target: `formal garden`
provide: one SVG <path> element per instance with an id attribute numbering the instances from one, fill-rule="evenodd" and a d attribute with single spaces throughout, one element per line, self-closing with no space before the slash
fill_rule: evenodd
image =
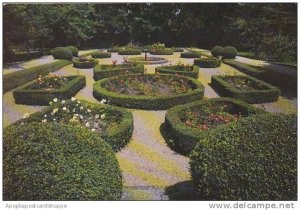
<path id="1" fill-rule="evenodd" d="M 285 45 L 297 42 L 297 36 L 291 31 L 286 32 L 285 27 L 296 27 L 297 13 L 292 4 L 209 4 L 130 4 L 67 4 L 63 5 L 21 4 L 9 4 L 4 7 L 3 121 L 3 199 L 10 201 L 44 200 L 55 201 L 150 200 L 194 200 L 201 201 L 264 200 L 297 201 L 297 80 L 296 45 L 290 45 L 288 51 Z M 226 35 L 220 37 L 216 35 L 209 36 L 224 20 L 214 26 L 206 24 L 207 18 L 204 14 L 209 8 L 229 17 L 231 29 L 220 27 Z M 262 37 L 258 38 L 240 23 L 248 18 L 246 10 L 252 11 L 254 18 L 264 18 L 265 27 L 250 21 L 248 28 L 260 28 Z M 51 15 L 66 20 L 65 30 L 61 31 Z M 262 29 L 275 27 L 282 38 L 282 44 L 276 44 L 280 38 Z M 166 18 L 172 18 L 175 14 L 178 19 L 168 24 Z M 130 25 L 128 31 L 121 31 L 121 25 Z M 194 25 L 194 29 L 184 28 L 179 24 Z M 201 33 L 203 23 L 208 32 Z M 281 21 L 282 12 L 288 20 Z M 27 31 L 25 26 L 30 26 L 32 31 Z M 99 27 L 93 32 L 89 31 L 94 27 Z M 18 34 L 27 38 L 27 43 Z M 232 35 L 240 32 L 240 37 Z M 267 20 L 274 21 L 270 26 Z"/>

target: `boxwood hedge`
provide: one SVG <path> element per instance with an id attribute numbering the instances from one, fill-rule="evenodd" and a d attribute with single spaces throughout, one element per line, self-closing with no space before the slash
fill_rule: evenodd
<path id="1" fill-rule="evenodd" d="M 93 59 L 94 58 L 100 59 L 103 58 L 110 58 L 111 57 L 111 53 L 97 52 L 95 53 L 94 53 L 91 55 Z"/>
<path id="2" fill-rule="evenodd" d="M 165 96 L 137 96 L 122 94 L 115 92 L 107 91 L 103 86 L 107 81 L 112 80 L 116 80 L 120 77 L 112 77 L 110 78 L 103 79 L 94 83 L 93 92 L 94 97 L 99 100 L 105 99 L 109 100 L 111 104 L 123 107 L 130 108 L 144 109 L 153 110 L 163 110 L 171 107 L 177 105 L 182 104 L 201 99 L 204 94 L 204 86 L 197 80 L 192 78 L 188 78 L 195 87 L 195 89 L 191 91 L 182 94 Z M 171 78 L 175 75 L 161 74 L 160 77 L 167 77 Z M 127 77 L 131 75 L 129 75 L 122 77 Z M 150 76 L 149 74 L 144 76 Z M 183 76 L 176 76 L 181 77 Z M 155 75 L 150 75 L 153 76 Z"/>
<path id="3" fill-rule="evenodd" d="M 173 50 L 168 48 L 160 48 L 156 49 L 152 49 L 150 50 L 150 54 L 157 55 L 173 55 Z"/>
<path id="4" fill-rule="evenodd" d="M 199 142 L 192 154 L 190 163 L 193 181 L 200 194 L 210 200 L 297 200 L 297 116 L 278 114 L 264 114 L 262 115 L 255 115 L 242 119 L 235 123 L 213 130 L 207 134 L 203 140 Z"/>
<path id="5" fill-rule="evenodd" d="M 73 67 L 83 69 L 87 69 L 92 68 L 99 63 L 99 61 L 93 58 L 88 59 L 84 58 L 78 58 L 73 60 Z"/>
<path id="6" fill-rule="evenodd" d="M 116 158 L 109 145 L 92 132 L 82 127 L 56 124 L 29 123 L 24 125 L 12 126 L 7 127 L 4 131 L 3 154 L 3 192 L 4 200 L 49 200 L 53 201 L 58 200 L 62 201 L 67 200 L 120 200 L 122 191 L 122 175 Z"/>
<path id="7" fill-rule="evenodd" d="M 68 76 L 71 80 L 64 85 L 64 86 L 59 89 L 55 89 L 47 90 L 43 89 L 39 90 L 32 90 L 31 91 L 30 86 L 37 81 L 34 81 L 30 82 L 13 90 L 13 96 L 17 104 L 36 105 L 49 105 L 49 102 L 53 100 L 54 98 L 63 99 L 69 99 L 73 96 L 86 85 L 86 80 L 84 76 Z"/>
<path id="8" fill-rule="evenodd" d="M 217 58 L 211 57 L 209 58 L 203 58 L 195 59 L 194 61 L 194 65 L 198 65 L 199 67 L 206 68 L 215 68 L 220 67 L 221 63 L 221 60 Z"/>
<path id="9" fill-rule="evenodd" d="M 201 57 L 201 53 L 196 51 L 192 51 L 188 52 L 182 52 L 181 54 L 181 58 L 200 58 Z"/>
<path id="10" fill-rule="evenodd" d="M 157 73 L 168 74 L 174 74 L 186 76 L 191 77 L 197 79 L 199 74 L 199 67 L 195 65 L 194 66 L 190 66 L 191 70 L 192 71 L 180 70 L 175 70 L 179 67 L 176 65 L 172 65 L 174 66 L 160 66 L 155 68 L 155 72 Z"/>
<path id="11" fill-rule="evenodd" d="M 64 47 L 57 47 L 52 50 L 52 54 L 54 58 L 55 59 L 59 59 L 72 60 L 73 56 L 73 55 L 72 51 L 68 48 Z"/>
<path id="12" fill-rule="evenodd" d="M 183 52 L 184 50 L 184 48 L 176 47 L 175 47 L 170 48 L 174 51 L 172 52 Z"/>
<path id="13" fill-rule="evenodd" d="M 254 107 L 242 101 L 230 98 L 215 98 L 213 99 L 198 101 L 186 104 L 173 107 L 168 110 L 165 117 L 165 123 L 163 124 L 164 128 L 164 132 L 167 132 L 167 135 L 165 135 L 165 139 L 170 147 L 171 147 L 176 151 L 182 154 L 187 155 L 193 150 L 196 144 L 204 138 L 208 131 L 204 131 L 193 129 L 188 127 L 182 122 L 181 117 L 183 113 L 187 110 L 194 110 L 198 109 L 202 107 L 206 107 L 211 104 L 221 104 L 226 103 L 233 108 L 229 111 L 233 114 L 236 113 L 240 113 L 243 117 L 255 114 L 263 113 L 263 110 Z"/>
<path id="14" fill-rule="evenodd" d="M 119 65 L 116 65 L 115 67 L 112 65 L 96 65 L 93 70 L 94 72 L 94 80 L 98 80 L 110 77 L 112 77 L 125 74 L 143 74 L 144 72 L 144 65 L 138 64 L 123 64 Z"/>
<path id="15" fill-rule="evenodd" d="M 118 53 L 120 55 L 140 55 L 142 51 L 139 49 L 121 49 L 123 50 L 119 50 Z"/>
<path id="16" fill-rule="evenodd" d="M 256 83 L 260 85 L 263 89 L 257 90 L 240 90 L 232 86 L 222 78 L 226 77 L 230 77 L 230 76 L 224 75 L 213 75 L 211 79 L 211 86 L 218 91 L 221 95 L 225 96 L 239 99 L 252 104 L 257 103 L 263 103 L 277 101 L 278 98 L 280 94 L 280 90 L 277 88 L 260 80 L 254 78 L 249 76 L 231 76 L 232 77 L 242 77 L 246 78 L 254 83 Z"/>
<path id="17" fill-rule="evenodd" d="M 64 60 L 60 60 L 52 63 L 46 64 L 45 64 L 22 70 L 3 75 L 3 92 L 6 92 L 11 90 L 19 86 L 31 81 L 35 79 L 41 75 L 43 76 L 55 71 L 56 71 L 65 66 L 72 63 L 71 62 L 71 61 Z"/>

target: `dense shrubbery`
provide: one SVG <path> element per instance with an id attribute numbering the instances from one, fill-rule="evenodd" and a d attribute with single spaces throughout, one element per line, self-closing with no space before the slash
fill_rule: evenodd
<path id="1" fill-rule="evenodd" d="M 221 60 L 217 58 L 211 57 L 209 58 L 199 58 L 194 60 L 194 64 L 200 66 L 198 67 L 207 68 L 216 68 L 220 66 L 221 64 Z"/>
<path id="2" fill-rule="evenodd" d="M 110 58 L 111 57 L 111 53 L 100 52 L 96 52 L 96 53 L 91 54 L 92 58 L 99 58 L 97 59 L 101 58 L 99 59 L 104 58 Z"/>
<path id="3" fill-rule="evenodd" d="M 231 46 L 227 46 L 225 47 L 224 47 L 222 56 L 224 57 L 222 58 L 229 59 L 234 59 L 236 57 L 237 53 L 237 49 Z"/>
<path id="4" fill-rule="evenodd" d="M 78 56 L 78 51 L 79 51 L 77 47 L 73 46 L 66 46 L 68 47 L 65 47 L 71 51 L 73 56 Z"/>
<path id="5" fill-rule="evenodd" d="M 248 117 L 237 122 L 211 131 L 205 137 L 196 147 L 191 156 L 191 170 L 194 183 L 202 196 L 206 196 L 210 200 L 297 200 L 297 117 L 289 115 L 276 115 L 266 114 Z"/>
<path id="6" fill-rule="evenodd" d="M 191 51 L 187 52 L 182 52 L 181 54 L 181 58 L 200 58 L 201 57 L 201 53 L 196 51 Z"/>
<path id="7" fill-rule="evenodd" d="M 99 63 L 99 61 L 93 58 L 88 59 L 86 58 L 78 58 L 73 60 L 73 67 L 83 69 L 87 69 L 92 68 Z"/>
<path id="8" fill-rule="evenodd" d="M 122 178 L 118 163 L 110 146 L 96 135 L 85 128 L 53 124 L 31 123 L 26 125 L 10 126 L 5 129 L 3 140 L 3 167 L 4 171 L 3 178 L 3 192 L 4 200 L 105 200 L 117 200 L 121 198 L 122 184 Z"/>
<path id="9" fill-rule="evenodd" d="M 217 57 L 224 55 L 223 54 L 224 48 L 221 46 L 214 46 L 216 47 L 212 48 L 211 52 L 212 56 Z"/>
<path id="10" fill-rule="evenodd" d="M 57 47 L 52 50 L 52 54 L 55 59 L 59 59 L 72 60 L 73 56 L 73 54 L 71 50 L 65 47 Z"/>
<path id="11" fill-rule="evenodd" d="M 199 74 L 199 67 L 195 65 L 194 66 L 184 65 L 174 65 L 172 66 L 160 66 L 155 68 L 155 72 L 157 73 L 168 74 L 174 74 L 186 76 L 191 77 L 197 79 Z"/>

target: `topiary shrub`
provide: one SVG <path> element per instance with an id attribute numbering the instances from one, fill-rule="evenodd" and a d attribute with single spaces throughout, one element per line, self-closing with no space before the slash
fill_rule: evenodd
<path id="1" fill-rule="evenodd" d="M 234 59 L 236 57 L 237 53 L 237 49 L 231 46 L 226 46 L 225 48 L 224 46 L 223 55 L 222 53 L 223 58 L 232 59 Z"/>
<path id="2" fill-rule="evenodd" d="M 194 60 L 194 64 L 200 67 L 205 68 L 215 68 L 220 67 L 221 64 L 221 60 L 217 58 L 212 57 L 210 58 L 202 58 L 196 59 Z"/>
<path id="3" fill-rule="evenodd" d="M 265 114 L 263 115 L 257 115 L 245 118 L 237 122 L 211 131 L 205 137 L 196 147 L 192 153 L 190 163 L 193 181 L 200 194 L 205 196 L 210 200 L 297 200 L 297 116 L 278 114 Z"/>
<path id="4" fill-rule="evenodd" d="M 77 47 L 73 46 L 66 46 L 68 47 L 65 47 L 71 51 L 73 56 L 78 56 L 78 51 L 79 51 Z"/>
<path id="5" fill-rule="evenodd" d="M 86 58 L 78 58 L 73 60 L 73 67 L 83 69 L 87 69 L 92 68 L 99 63 L 99 61 L 93 58 L 88 59 Z"/>
<path id="6" fill-rule="evenodd" d="M 58 124 L 29 123 L 24 125 L 12 126 L 7 127 L 4 132 L 3 143 L 3 194 L 4 200 L 111 200 L 117 200 L 121 198 L 122 182 L 122 178 L 118 163 L 112 150 L 109 145 L 92 132 L 87 129 L 76 126 L 69 126 Z"/>
<path id="7" fill-rule="evenodd" d="M 214 47 L 213 47 L 211 51 L 211 55 L 215 57 L 223 56 L 223 54 L 224 48 L 221 46 L 216 46 Z"/>
<path id="8" fill-rule="evenodd" d="M 55 59 L 59 59 L 72 60 L 73 56 L 73 55 L 70 49 L 63 47 L 57 47 L 52 50 L 52 55 L 54 58 Z"/>
<path id="9" fill-rule="evenodd" d="M 99 58 L 97 59 L 106 58 L 110 58 L 111 57 L 111 53 L 97 52 L 92 54 L 91 53 L 92 58 Z"/>

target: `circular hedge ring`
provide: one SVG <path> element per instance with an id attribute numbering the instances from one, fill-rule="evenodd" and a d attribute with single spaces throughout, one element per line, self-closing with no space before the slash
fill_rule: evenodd
<path id="1" fill-rule="evenodd" d="M 111 53 L 110 53 L 96 52 L 98 53 L 94 53 L 91 55 L 93 59 L 94 58 L 98 59 L 105 58 L 110 58 L 111 57 Z"/>
<path id="2" fill-rule="evenodd" d="M 4 132 L 3 153 L 3 194 L 5 200 L 58 200 L 62 201 L 67 200 L 120 200 L 122 192 L 122 177 L 118 162 L 112 150 L 109 145 L 88 129 L 76 126 L 69 126 L 58 124 L 32 123 L 27 124 L 7 127 Z"/>
<path id="3" fill-rule="evenodd" d="M 201 58 L 201 54 L 198 52 L 182 52 L 181 54 L 181 58 Z"/>
<path id="4" fill-rule="evenodd" d="M 73 67 L 81 69 L 87 69 L 92 68 L 99 63 L 99 61 L 95 59 L 91 58 L 90 59 L 84 58 L 78 58 L 73 60 Z"/>
<path id="5" fill-rule="evenodd" d="M 160 66 L 155 68 L 155 72 L 157 73 L 168 74 L 174 74 L 186 76 L 191 77 L 197 79 L 199 74 L 199 67 L 195 65 L 193 66 L 182 66 L 174 65 L 172 66 Z"/>
<path id="6" fill-rule="evenodd" d="M 221 63 L 221 60 L 220 59 L 211 57 L 212 58 L 204 58 L 196 59 L 194 60 L 194 64 L 200 67 L 205 68 L 215 68 L 220 67 Z"/>
<path id="7" fill-rule="evenodd" d="M 140 64 L 149 65 L 159 64 L 168 63 L 169 61 L 167 59 L 159 57 L 148 57 L 146 61 L 144 57 L 134 57 L 132 58 L 128 58 L 124 61 L 127 63 L 136 63 Z"/>
<path id="8" fill-rule="evenodd" d="M 204 86 L 197 80 L 189 77 L 179 76 L 164 74 L 156 75 L 158 74 L 147 74 L 145 75 L 128 75 L 103 79 L 98 81 L 94 83 L 93 92 L 94 97 L 99 100 L 105 99 L 110 101 L 110 105 L 111 104 L 128 108 L 133 108 L 151 110 L 164 110 L 171 107 L 176 105 L 188 103 L 202 98 L 204 94 Z M 162 88 L 158 91 L 164 91 L 164 88 L 173 88 L 173 85 L 162 85 L 167 82 L 179 82 L 189 85 L 184 87 L 186 92 L 176 93 L 169 94 L 169 92 L 164 92 L 164 95 L 153 95 L 153 88 Z M 135 90 L 132 90 L 132 93 L 127 93 L 130 89 L 124 86 L 129 84 L 124 81 L 141 81 L 134 84 L 132 83 L 130 84 L 132 88 L 139 87 L 144 91 L 150 93 L 147 95 L 141 94 Z M 146 89 L 145 84 L 152 80 L 157 81 L 162 81 L 161 83 L 157 82 L 153 82 L 152 88 Z M 110 87 L 110 89 L 114 89 L 114 91 L 106 89 L 108 84 L 114 84 L 120 87 Z"/>

